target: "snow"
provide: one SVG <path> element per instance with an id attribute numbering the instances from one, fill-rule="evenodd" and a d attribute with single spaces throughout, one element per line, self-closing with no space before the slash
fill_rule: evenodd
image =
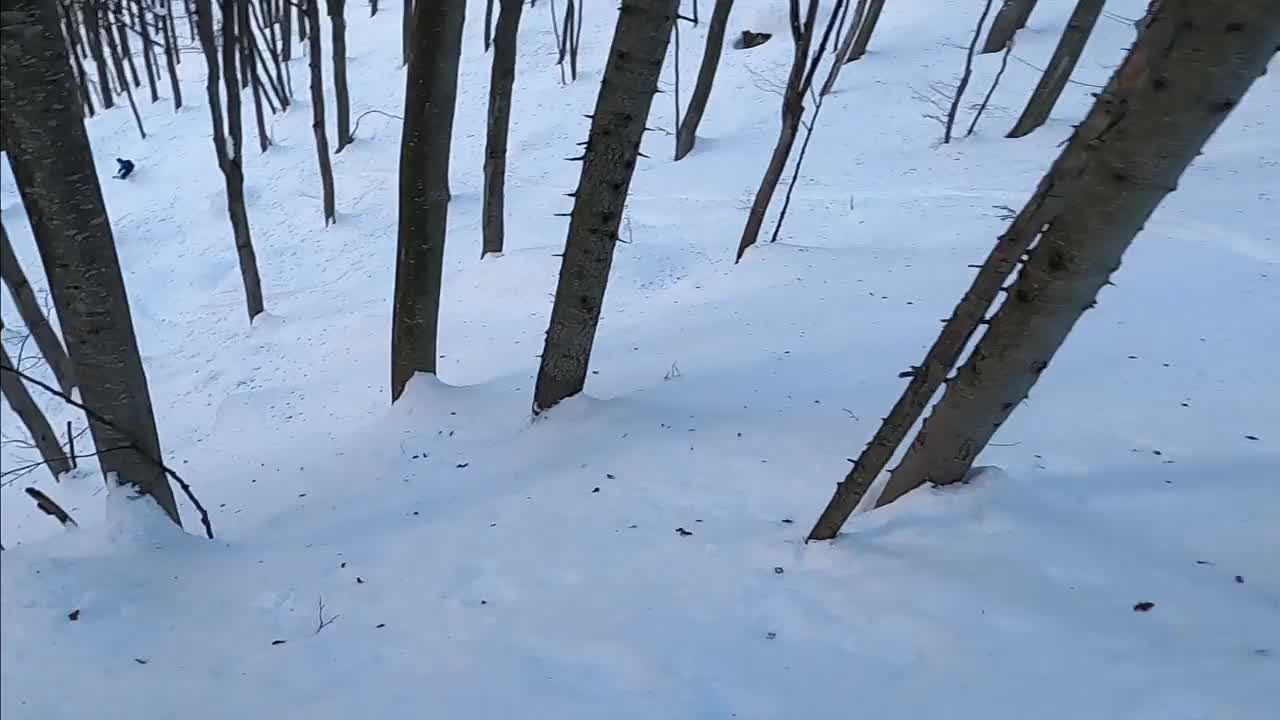
<path id="1" fill-rule="evenodd" d="M 1266 359 L 1280 350 L 1280 219 L 1277 215 L 1280 91 L 1274 72 L 1258 83 L 1142 233 L 1115 279 L 962 487 L 920 490 L 885 509 L 855 517 L 835 543 L 803 544 L 803 535 L 902 387 L 896 374 L 919 359 L 1004 223 L 999 206 L 1019 207 L 1125 49 L 1144 1 L 1111 2 L 1050 124 L 1023 140 L 1004 139 L 1072 8 L 1066 0 L 1042 0 L 977 134 L 944 147 L 924 95 L 959 72 L 978 6 L 960 2 L 888 2 L 868 56 L 845 69 L 823 112 L 779 243 L 757 246 L 735 267 L 732 253 L 778 126 L 777 83 L 790 60 L 785 3 L 739 0 L 728 29 L 774 32 L 774 40 L 749 52 L 727 49 L 696 151 L 677 164 L 664 131 L 649 133 L 630 197 L 586 394 L 532 422 L 532 385 L 559 263 L 578 165 L 562 161 L 584 137 L 614 17 L 614 3 L 589 3 L 578 82 L 561 87 L 545 4 L 525 10 L 514 103 L 505 254 L 479 260 L 481 170 L 489 59 L 481 50 L 482 2 L 470 2 L 454 150 L 439 380 L 418 376 L 396 406 L 388 405 L 390 298 L 393 280 L 399 121 L 372 113 L 361 120 L 357 142 L 334 158 L 339 222 L 323 227 L 303 56 L 292 63 L 296 106 L 271 122 L 275 146 L 261 156 L 246 112 L 246 192 L 269 313 L 249 327 L 209 132 L 200 55 L 184 54 L 184 109 L 145 104 L 146 142 L 123 107 L 89 121 L 167 458 L 210 509 L 218 539 L 207 542 L 184 499 L 185 535 L 170 529 L 149 502 L 106 492 L 91 460 L 57 485 L 42 470 L 3 487 L 0 589 L 0 715 L 6 718 L 336 718 L 414 716 L 492 718 L 777 718 L 843 714 L 890 718 L 1261 718 L 1280 703 L 1280 482 L 1280 382 Z M 375 18 L 348 7 L 352 112 L 402 113 L 398 7 L 384 6 Z M 7 166 L 0 198 L 5 224 L 30 276 L 40 267 Z M 65 531 L 20 493 L 34 483 L 62 503 L 81 527 Z M 682 28 L 682 89 L 690 91 L 706 27 Z M 1000 58 L 979 57 L 970 96 L 981 98 Z M 672 129 L 672 97 L 658 97 L 649 126 Z M 6 441 L 0 456 L 6 470 L 29 462 L 31 452 Z M 117 155 L 138 163 L 129 181 L 110 180 Z M 55 428 L 75 416 L 48 401 Z M 6 406 L 5 440 L 22 434 Z M 5 295 L 6 325 L 19 325 Z"/>

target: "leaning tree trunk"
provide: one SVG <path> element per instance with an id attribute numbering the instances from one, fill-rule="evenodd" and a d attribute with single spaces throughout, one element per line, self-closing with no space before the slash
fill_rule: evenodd
<path id="1" fill-rule="evenodd" d="M 843 41 L 836 53 L 833 64 L 823 85 L 819 92 L 819 96 L 825 96 L 833 89 L 843 65 L 847 63 L 853 51 L 853 45 L 866 14 L 867 0 L 858 0 Z"/>
<path id="2" fill-rule="evenodd" d="M 74 466 L 61 446 L 57 436 L 44 413 L 25 386 L 5 348 L 0 344 L 0 393 L 27 430 L 46 467 L 50 470 L 56 480 L 64 473 L 70 472 Z M 4 328 L 0 320 L 0 329 Z"/>
<path id="3" fill-rule="evenodd" d="M 413 30 L 414 24 L 413 20 L 414 6 L 413 0 L 402 0 L 402 56 L 403 64 L 407 67 L 410 61 L 413 45 Z"/>
<path id="4" fill-rule="evenodd" d="M 181 524 L 176 503 L 160 460 L 161 450 L 146 379 L 135 336 L 123 280 L 83 119 L 75 111 L 76 101 L 69 60 L 53 0 L 6 0 L 4 22 L 0 26 L 0 86 L 4 99 L 7 151 L 12 159 L 18 188 L 31 223 L 75 370 L 82 403 L 94 411 L 89 424 L 104 474 L 153 498 L 175 523 Z"/>
<path id="5" fill-rule="evenodd" d="M 160 20 L 163 25 L 165 42 L 163 48 L 167 70 L 169 77 L 175 112 L 181 109 L 183 103 L 180 80 L 178 76 L 177 66 L 179 62 L 179 54 L 173 22 L 172 8 L 168 7 L 165 15 L 160 16 Z"/>
<path id="6" fill-rule="evenodd" d="M 1024 111 L 1006 137 L 1015 138 L 1025 136 L 1043 125 L 1066 86 L 1103 8 L 1105 0 L 1079 0 L 1055 51 L 1037 86 L 1033 92 Z"/>
<path id="7" fill-rule="evenodd" d="M 869 0 L 865 13 L 862 17 L 844 62 L 852 62 L 864 56 L 884 6 L 886 0 Z"/>
<path id="8" fill-rule="evenodd" d="M 197 30 L 207 67 L 206 90 L 212 125 L 214 146 L 218 165 L 224 176 L 229 216 L 232 227 L 245 294 L 250 322 L 264 310 L 261 283 L 251 238 L 244 195 L 244 180 L 239 143 L 234 154 L 229 151 L 224 127 L 220 88 L 221 77 L 212 17 L 212 0 L 194 0 L 197 11 Z"/>
<path id="9" fill-rule="evenodd" d="M 1212 135 L 1265 69 L 1280 45 L 1280 15 L 1272 0 L 1164 0 L 1095 107 L 1093 123 L 1081 127 L 1091 142 L 1073 193 L 1047 227 L 990 325 L 928 419 L 876 503 L 883 506 L 925 482 L 947 484 L 961 480 L 985 446 L 1035 384 L 1083 313 L 1092 307 L 1132 241 Z"/>
<path id="10" fill-rule="evenodd" d="M 450 197 L 448 178 L 466 0 L 419 0 L 413 14 L 413 45 L 407 75 L 400 161 L 399 207 L 396 273 L 394 293 L 391 364 L 391 397 L 395 402 L 415 372 L 436 373 L 438 324 L 448 205 Z"/>
<path id="11" fill-rule="evenodd" d="M 1024 27 L 1036 5 L 1037 0 L 1004 0 L 1002 5 L 992 23 L 985 42 L 981 49 L 980 54 L 986 54 L 999 52 L 1005 48 L 1018 30 Z"/>
<path id="12" fill-rule="evenodd" d="M 141 81 L 134 61 L 129 38 L 128 29 L 123 10 L 123 0 L 115 0 L 110 10 L 114 23 L 120 49 L 131 74 L 133 86 L 137 88 L 141 88 Z"/>
<path id="13" fill-rule="evenodd" d="M 310 83 L 311 98 L 313 109 L 313 129 L 322 184 L 323 210 L 325 226 L 336 221 L 336 204 L 332 166 L 329 158 L 328 145 L 325 123 L 325 109 L 322 62 L 322 48 L 320 30 L 319 0 L 303 0 L 306 4 L 306 17 L 308 28 Z"/>
<path id="14" fill-rule="evenodd" d="M 36 297 L 34 291 L 20 265 L 11 245 L 5 227 L 0 223 L 0 275 L 8 289 L 20 317 L 52 372 L 56 381 L 63 393 L 69 394 L 76 384 L 74 370 L 63 346 Z"/>
<path id="15" fill-rule="evenodd" d="M 704 53 L 696 83 L 683 119 L 679 121 L 674 159 L 677 161 L 688 155 L 696 143 L 696 133 L 709 99 L 723 48 L 728 19 L 733 5 L 733 0 L 716 0 L 710 20 Z"/>
<path id="16" fill-rule="evenodd" d="M 517 38 L 524 0 L 502 0 L 492 43 L 493 51 L 485 156 L 483 169 L 484 189 L 482 204 L 482 255 L 502 252 L 504 247 L 505 176 L 511 108 L 517 56 Z"/>
<path id="17" fill-rule="evenodd" d="M 152 50 L 153 44 L 147 20 L 147 6 L 145 0 L 134 0 L 134 11 L 141 40 L 141 48 L 152 101 L 153 103 L 158 101 L 157 70 L 154 54 Z"/>
<path id="18" fill-rule="evenodd" d="M 583 157 L 583 167 L 577 189 L 556 294 L 535 388 L 534 413 L 545 411 L 584 388 L 619 228 L 647 120 L 678 9 L 678 0 L 622 0 L 621 6 Z"/>
<path id="19" fill-rule="evenodd" d="M 286 63 L 292 59 L 292 19 L 293 15 L 288 0 L 282 0 L 282 3 L 279 14 L 280 22 L 280 59 Z"/>
<path id="20" fill-rule="evenodd" d="M 88 0 L 81 4 L 83 14 L 85 35 L 91 56 L 94 61 L 98 78 L 100 96 L 104 109 L 111 109 L 114 105 L 113 91 L 108 74 L 107 58 L 104 52 L 101 36 L 102 26 L 96 0 Z"/>
<path id="21" fill-rule="evenodd" d="M 146 135 L 142 120 L 131 88 L 125 73 L 124 65 L 119 48 L 116 41 L 116 37 L 107 21 L 110 16 L 104 13 L 99 18 L 104 24 L 101 30 L 101 35 L 105 37 L 110 57 L 135 120 L 136 125 L 142 139 L 146 140 Z"/>
<path id="22" fill-rule="evenodd" d="M 336 104 L 337 142 L 335 153 L 340 153 L 352 140 L 351 134 L 350 107 L 347 72 L 345 6 L 345 0 L 327 0 L 327 9 L 331 23 L 333 72 Z"/>

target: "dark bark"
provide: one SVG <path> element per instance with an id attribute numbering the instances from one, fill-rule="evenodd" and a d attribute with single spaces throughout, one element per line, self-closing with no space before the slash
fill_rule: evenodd
<path id="1" fill-rule="evenodd" d="M 238 256 L 239 265 L 245 290 L 247 308 L 250 322 L 264 310 L 261 283 L 251 238 L 243 189 L 244 180 L 239 145 L 233 154 L 229 149 L 224 127 L 223 112 L 220 91 L 221 76 L 216 39 L 214 35 L 212 17 L 212 0 L 195 0 L 197 11 L 197 30 L 207 66 L 206 90 L 211 119 L 216 159 L 224 177 L 229 215 Z"/>
<path id="2" fill-rule="evenodd" d="M 179 60 L 179 54 L 176 39 L 176 32 L 173 25 L 172 8 L 168 7 L 166 15 L 161 16 L 161 21 L 164 25 L 165 33 L 164 52 L 173 100 L 175 113 L 181 109 L 183 103 L 177 67 Z"/>
<path id="3" fill-rule="evenodd" d="M 149 24 L 147 20 L 147 8 L 144 0 L 135 0 L 133 9 L 137 26 L 141 39 L 141 49 L 152 102 L 157 102 L 159 98 L 157 80 L 157 66 L 153 50 L 153 41 L 150 35 Z"/>
<path id="4" fill-rule="evenodd" d="M 911 368 L 910 383 L 853 466 L 810 533 L 810 540 L 826 540 L 834 537 L 885 466 L 947 376 L 1019 262 L 1046 225 L 1050 225 L 1072 206 L 1082 209 L 1081 192 L 1106 162 L 1095 151 L 1097 141 L 1108 136 L 1114 123 L 1137 106 L 1130 104 L 1136 89 L 1148 93 L 1166 77 L 1167 59 L 1158 65 L 1148 65 L 1148 52 L 1142 43 L 1132 51 L 1008 230 L 1001 235 L 969 288 L 919 366 Z M 910 484 L 902 482 L 881 496 L 882 504 L 912 488 Z M 1197 110 L 1200 118 L 1210 111 L 1225 112 L 1225 105 L 1205 100 Z M 1140 144 L 1131 125 L 1122 130 L 1127 144 Z M 1248 3 L 1217 1 L 1215 11 L 1222 11 L 1224 5 L 1258 5 L 1261 0 Z M 1212 85 L 1199 86 L 1202 99 L 1218 93 Z M 1195 88 L 1180 84 L 1184 97 Z M 1165 38 L 1152 37 L 1151 45 L 1159 45 Z M 1183 48 L 1183 57 L 1195 52 L 1193 48 Z M 1163 107 L 1150 109 L 1152 113 L 1165 112 Z M 1034 255 L 1049 259 L 1037 251 Z"/>
<path id="5" fill-rule="evenodd" d="M 235 10 L 237 17 L 237 28 L 240 35 L 238 46 L 239 54 L 240 85 L 242 90 L 251 88 L 253 69 L 253 62 L 250 38 L 252 34 L 249 17 L 249 0 L 233 0 L 235 4 Z"/>
<path id="6" fill-rule="evenodd" d="M 485 12 L 483 22 L 483 41 L 485 53 L 489 51 L 492 45 L 493 23 L 493 15 L 495 0 L 486 0 Z"/>
<path id="7" fill-rule="evenodd" d="M 1079 0 L 1050 61 L 1022 114 L 1008 134 L 1008 138 L 1018 138 L 1026 135 L 1043 125 L 1066 86 L 1102 10 L 1105 0 Z"/>
<path id="8" fill-rule="evenodd" d="M 853 62 L 864 56 L 884 6 L 886 0 L 869 0 L 865 13 L 861 19 L 849 50 L 844 62 Z"/>
<path id="9" fill-rule="evenodd" d="M 119 46 L 132 78 L 132 83 L 135 88 L 141 88 L 140 77 L 133 59 L 127 24 L 125 20 L 123 6 L 124 0 L 115 0 L 110 9 L 115 25 Z"/>
<path id="10" fill-rule="evenodd" d="M 67 52 L 53 0 L 6 0 L 4 22 L 0 26 L 0 89 L 4 98 L 8 147 L 18 187 L 34 233 L 75 372 L 82 402 L 111 424 L 90 418 L 89 424 L 103 473 L 152 497 L 175 523 L 181 524 L 175 500 L 160 462 L 161 452 L 148 387 L 131 320 L 128 300 L 83 120 L 75 112 L 75 91 Z"/>
<path id="11" fill-rule="evenodd" d="M 1018 30 L 1024 27 L 1036 5 L 1036 0 L 1004 0 L 1002 5 L 992 23 L 986 40 L 982 47 L 980 54 L 987 54 L 1001 51 L 1007 46 Z"/>
<path id="12" fill-rule="evenodd" d="M 279 55 L 281 60 L 286 63 L 292 59 L 292 22 L 293 14 L 287 0 L 283 0 L 283 4 L 280 13 L 280 42 Z"/>
<path id="13" fill-rule="evenodd" d="M 688 106 L 677 130 L 675 157 L 677 161 L 688 155 L 696 144 L 696 134 L 709 99 L 722 52 L 728 21 L 734 0 L 716 0 L 710 20 L 704 53 L 700 68 Z"/>
<path id="14" fill-rule="evenodd" d="M 328 142 L 325 124 L 325 108 L 323 78 L 319 4 L 321 0 L 304 0 L 306 4 L 306 14 L 308 29 L 310 81 L 310 91 L 313 110 L 313 129 L 322 184 L 323 204 L 323 211 L 326 228 L 331 222 L 336 222 L 336 206 L 333 173 L 328 150 Z"/>
<path id="15" fill-rule="evenodd" d="M 265 153 L 270 146 L 271 142 L 265 122 L 263 107 L 263 84 L 256 54 L 252 51 L 256 50 L 256 39 L 250 27 L 246 23 L 240 40 L 250 51 L 248 58 L 249 66 L 248 74 L 250 74 L 256 127 L 260 148 L 260 152 Z M 272 106 L 272 114 L 276 111 Z M 266 102 L 270 102 L 269 96 Z"/>
<path id="16" fill-rule="evenodd" d="M 108 74 L 108 62 L 104 52 L 101 37 L 102 24 L 97 2 L 90 0 L 81 4 L 83 14 L 85 35 L 91 56 L 94 61 L 98 78 L 100 96 L 104 108 L 109 109 L 114 107 L 113 91 Z"/>
<path id="17" fill-rule="evenodd" d="M 524 0 L 502 0 L 492 45 L 493 51 L 484 166 L 484 186 L 482 214 L 482 254 L 501 253 L 504 247 L 505 176 L 511 109 L 517 57 L 517 38 Z"/>
<path id="18" fill-rule="evenodd" d="M 414 6 L 413 0 L 402 0 L 402 57 L 404 66 L 408 66 L 410 62 L 413 46 L 413 30 L 414 24 L 413 20 Z"/>
<path id="19" fill-rule="evenodd" d="M 1084 312 L 1092 307 L 1132 241 L 1205 144 L 1267 66 L 1280 44 L 1280 15 L 1272 0 L 1164 0 L 1097 104 L 1104 106 L 1108 122 L 1082 126 L 1092 141 L 1074 193 L 1048 226 L 971 356 L 959 370 L 888 483 L 877 505 L 885 505 L 926 481 L 945 485 L 962 479 L 996 431 L 1026 397 Z"/>
<path id="20" fill-rule="evenodd" d="M 622 215 L 648 117 L 678 9 L 678 0 L 622 0 L 621 6 L 584 153 L 582 170 L 576 193 L 554 303 L 535 388 L 534 413 L 545 411 L 584 388 Z"/>
<path id="21" fill-rule="evenodd" d="M 69 472 L 73 469 L 72 462 L 64 451 L 56 434 L 44 413 L 26 388 L 21 378 L 14 371 L 14 364 L 4 347 L 0 344 L 0 393 L 26 429 L 41 458 L 56 480 L 60 479 L 60 475 Z M 4 324 L 0 322 L 0 330 Z"/>
<path id="22" fill-rule="evenodd" d="M 448 205 L 450 196 L 448 178 L 466 0 L 422 1 L 415 7 L 413 21 L 413 45 L 407 74 L 400 165 L 398 236 L 392 335 L 391 395 L 394 403 L 415 372 L 436 373 L 438 324 Z"/>
<path id="23" fill-rule="evenodd" d="M 943 144 L 950 144 L 958 111 L 972 76 L 972 65 L 976 46 L 983 26 L 990 10 L 992 0 L 986 0 L 967 50 L 965 63 L 945 120 Z"/>
<path id="24" fill-rule="evenodd" d="M 0 223 L 0 276 L 7 287 L 19 315 L 49 367 L 62 392 L 69 394 L 75 385 L 74 369 L 61 341 L 50 323 L 14 253 L 4 226 Z"/>
<path id="25" fill-rule="evenodd" d="M 280 47 L 272 18 L 262 18 L 258 13 L 256 6 L 251 5 L 252 15 L 261 35 L 265 37 L 268 47 L 268 51 L 276 76 L 273 80 L 270 73 L 264 70 L 263 74 L 270 85 L 273 92 L 283 108 L 288 108 L 290 104 L 290 97 L 289 80 L 286 75 L 287 65 L 281 61 Z M 266 59 L 263 55 L 261 46 L 255 39 L 254 44 L 255 55 L 261 65 L 266 65 Z M 287 31 L 283 33 L 287 46 L 289 35 Z M 284 12 L 281 17 L 286 19 L 290 16 L 289 12 Z M 264 7 L 270 7 L 269 0 Z"/>
<path id="26" fill-rule="evenodd" d="M 352 140 L 351 134 L 350 105 L 347 72 L 345 8 L 345 0 L 327 0 L 328 12 L 331 21 L 332 39 L 332 56 L 336 106 L 337 143 L 335 154 L 341 152 Z"/>
<path id="27" fill-rule="evenodd" d="M 72 62 L 72 73 L 81 103 L 82 116 L 94 117 L 95 110 L 88 84 L 88 80 L 81 55 L 88 54 L 82 43 L 76 39 L 80 37 L 76 25 L 74 8 L 69 1 L 62 5 L 63 11 L 62 15 L 63 31 L 69 45 L 69 55 Z M 78 42 L 82 49 L 82 53 L 78 53 L 74 50 Z"/>
<path id="28" fill-rule="evenodd" d="M 98 20 L 104 24 L 101 28 L 101 36 L 106 38 L 109 54 L 121 88 L 125 94 L 139 132 L 142 139 L 146 140 L 146 134 L 139 111 L 125 72 L 124 65 L 116 40 L 108 21 L 109 16 L 101 13 Z"/>
<path id="29" fill-rule="evenodd" d="M 836 52 L 833 64 L 819 93 L 820 96 L 825 96 L 833 89 L 843 65 L 847 63 L 853 51 L 854 42 L 865 16 L 867 4 L 867 0 L 858 0 L 842 43 Z"/>

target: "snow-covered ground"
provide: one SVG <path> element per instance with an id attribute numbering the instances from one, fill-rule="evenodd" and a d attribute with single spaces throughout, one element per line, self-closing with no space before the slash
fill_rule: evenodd
<path id="1" fill-rule="evenodd" d="M 260 156 L 246 111 L 247 192 L 269 315 L 249 328 L 209 132 L 200 55 L 184 54 L 184 109 L 145 104 L 146 141 L 123 108 L 88 123 L 99 168 L 108 177 L 118 156 L 138 163 L 133 179 L 103 182 L 167 457 L 211 509 L 217 540 L 181 534 L 135 503 L 107 495 L 91 461 L 58 485 L 42 470 L 3 487 L 0 717 L 23 718 L 290 718 L 771 719 L 811 717 L 1228 720 L 1270 717 L 1280 702 L 1280 382 L 1270 361 L 1280 349 L 1280 83 L 1273 73 L 1258 84 L 1142 233 L 1116 279 L 980 462 L 993 466 L 964 487 L 918 491 L 887 509 L 855 517 L 837 542 L 805 545 L 802 536 L 903 385 L 896 374 L 919 359 L 1004 223 L 1000 206 L 1019 207 L 1131 40 L 1144 0 L 1112 1 L 1049 125 L 1021 141 L 1003 138 L 1052 50 L 1073 3 L 1042 0 L 977 135 L 941 147 L 929 87 L 956 78 L 980 2 L 889 1 L 868 56 L 847 68 L 824 110 L 780 241 L 731 260 L 778 125 L 777 84 L 790 59 L 785 2 L 738 0 L 729 29 L 775 32 L 774 40 L 749 52 L 727 49 L 696 151 L 676 164 L 667 132 L 649 133 L 631 195 L 586 395 L 531 423 L 532 382 L 551 301 L 578 165 L 562 161 L 585 136 L 617 5 L 588 2 L 579 81 L 561 87 L 546 3 L 524 12 L 512 132 L 506 255 L 480 261 L 479 207 L 489 57 L 481 49 L 482 2 L 471 0 L 456 126 L 439 380 L 417 379 L 394 408 L 387 392 L 400 122 L 374 113 L 361 119 L 357 143 L 334 158 L 339 222 L 323 227 L 303 57 L 292 64 L 297 105 L 271 122 L 275 146 Z M 352 112 L 403 110 L 398 3 L 371 17 L 354 3 L 348 8 Z M 30 276 L 40 266 L 7 166 L 2 170 L 4 221 Z M 63 503 L 82 527 L 65 532 L 20 493 L 34 483 Z M 682 90 L 690 91 L 706 26 L 681 28 Z M 980 56 L 970 96 L 980 98 L 1000 60 Z M 672 95 L 659 96 L 649 125 L 673 129 Z M 6 470 L 30 462 L 31 452 L 7 442 L 0 453 Z M 5 439 L 22 433 L 5 407 Z M 55 425 L 73 416 L 49 401 Z"/>

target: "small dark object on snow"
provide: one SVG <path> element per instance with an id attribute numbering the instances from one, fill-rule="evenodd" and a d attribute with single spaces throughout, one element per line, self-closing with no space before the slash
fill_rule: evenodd
<path id="1" fill-rule="evenodd" d="M 285 644 L 287 641 L 285 640 L 280 639 L 276 640 L 273 640 L 271 644 L 272 646 L 276 646 Z"/>
<path id="2" fill-rule="evenodd" d="M 376 629 L 386 628 L 386 624 L 384 623 L 380 623 L 375 626 Z"/>
<path id="3" fill-rule="evenodd" d="M 1215 564 L 1210 561 L 1200 560 L 1196 560 L 1198 561 L 1195 561 L 1197 565 L 1211 565 Z"/>
<path id="4" fill-rule="evenodd" d="M 79 620 L 81 612 L 80 609 L 76 609 L 67 614 L 67 616 L 70 621 L 74 622 Z"/>
<path id="5" fill-rule="evenodd" d="M 466 468 L 469 466 L 469 462 L 466 462 L 462 463 L 458 463 L 455 468 L 461 469 Z"/>
<path id="6" fill-rule="evenodd" d="M 783 574 L 784 572 L 784 568 L 780 566 L 775 566 L 773 569 L 775 574 Z"/>
<path id="7" fill-rule="evenodd" d="M 46 514 L 55 518 L 65 527 L 74 527 L 78 526 L 74 519 L 57 503 L 51 498 L 39 489 L 32 487 L 28 487 L 23 491 L 36 502 L 37 508 Z"/>
<path id="8" fill-rule="evenodd" d="M 675 531 L 681 536 L 690 536 L 694 534 L 687 530 L 682 527 L 678 527 Z"/>
<path id="9" fill-rule="evenodd" d="M 793 524 L 794 520 L 790 518 L 784 518 L 781 522 L 785 524 Z"/>
<path id="10" fill-rule="evenodd" d="M 1244 583 L 1244 579 L 1242 575 L 1236 575 L 1235 578 L 1235 582 L 1239 584 L 1243 584 Z"/>
<path id="11" fill-rule="evenodd" d="M 598 486 L 593 488 L 592 493 L 599 493 L 600 491 L 600 486 L 599 488 Z"/>
<path id="12" fill-rule="evenodd" d="M 763 44 L 772 38 L 772 33 L 758 33 L 747 30 L 743 30 L 740 38 L 734 42 L 734 49 L 750 49 Z"/>
<path id="13" fill-rule="evenodd" d="M 1137 612 L 1146 612 L 1154 608 L 1155 604 L 1152 602 L 1148 602 L 1144 601 L 1138 603 L 1133 606 L 1133 610 Z"/>
<path id="14" fill-rule="evenodd" d="M 1253 441 L 1258 441 L 1259 437 L 1255 435 L 1245 435 L 1245 439 Z"/>
<path id="15" fill-rule="evenodd" d="M 142 658 L 134 658 L 134 662 L 140 665 L 145 665 L 149 663 L 149 660 Z"/>
<path id="16" fill-rule="evenodd" d="M 359 584 L 364 584 L 366 581 L 361 577 L 357 576 L 356 579 L 356 583 Z"/>
<path id="17" fill-rule="evenodd" d="M 772 631 L 770 631 L 766 633 L 766 638 L 771 640 L 776 638 L 777 637 L 777 633 Z"/>
<path id="18" fill-rule="evenodd" d="M 114 177 L 117 179 L 126 179 L 135 171 L 135 164 L 129 160 L 121 158 L 115 158 L 118 165 L 118 172 Z"/>

